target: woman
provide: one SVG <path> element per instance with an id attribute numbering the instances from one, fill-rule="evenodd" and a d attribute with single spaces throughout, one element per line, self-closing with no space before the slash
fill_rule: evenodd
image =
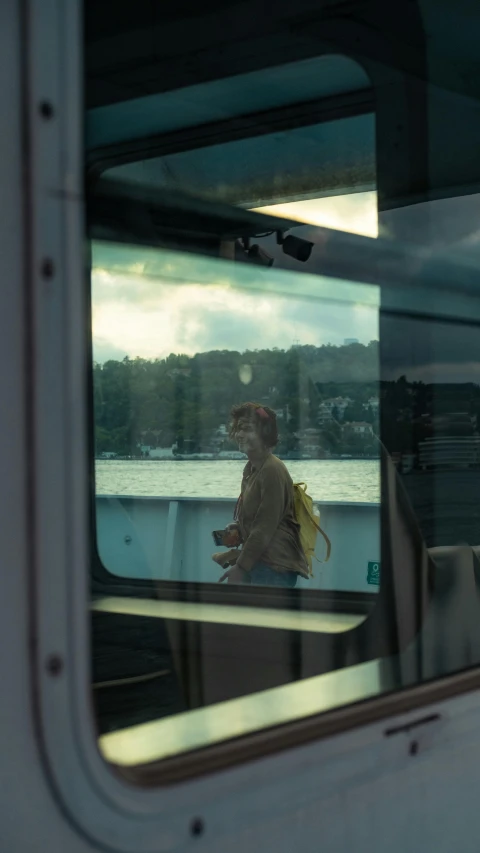
<path id="1" fill-rule="evenodd" d="M 248 583 L 289 587 L 295 587 L 299 575 L 308 578 L 308 566 L 300 543 L 299 526 L 295 519 L 293 482 L 285 465 L 271 451 L 278 441 L 278 435 L 275 412 L 269 408 L 250 402 L 232 407 L 230 436 L 238 442 L 239 449 L 249 457 L 243 473 L 240 497 L 237 506 L 236 520 L 239 526 L 243 545 L 242 551 L 230 552 L 237 561 L 221 576 L 220 581 L 226 580 L 230 583 Z M 212 558 L 221 564 L 232 561 L 228 554 L 215 554 Z"/>

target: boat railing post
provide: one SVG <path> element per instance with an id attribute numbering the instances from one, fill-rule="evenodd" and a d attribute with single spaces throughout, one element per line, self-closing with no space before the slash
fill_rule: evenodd
<path id="1" fill-rule="evenodd" d="M 178 580 L 179 578 L 174 578 L 174 574 L 176 567 L 173 560 L 175 549 L 175 543 L 177 527 L 177 521 L 179 513 L 179 501 L 172 499 L 169 503 L 165 541 L 163 556 L 163 565 L 161 568 L 160 576 L 166 579 L 174 579 Z"/>

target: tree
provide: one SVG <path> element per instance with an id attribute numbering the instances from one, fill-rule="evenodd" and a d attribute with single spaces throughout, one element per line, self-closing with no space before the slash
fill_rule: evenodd
<path id="1" fill-rule="evenodd" d="M 372 413 L 362 405 L 379 393 L 378 372 L 378 343 L 372 342 L 366 346 L 358 344 L 345 347 L 328 344 L 318 347 L 311 345 L 291 347 L 287 350 L 206 351 L 192 356 L 175 352 L 163 359 L 126 358 L 121 361 L 110 360 L 93 366 L 93 385 L 97 451 L 114 450 L 121 455 L 134 455 L 138 444 L 154 444 L 158 439 L 162 446 L 171 446 L 176 440 L 180 449 L 187 448 L 199 450 L 210 446 L 220 423 L 228 423 L 231 405 L 246 400 L 262 402 L 286 413 L 286 418 L 279 421 L 283 448 L 295 451 L 298 447 L 298 435 L 306 428 L 316 427 L 320 401 L 340 396 L 349 397 L 354 401 L 345 413 L 344 420 L 365 420 L 372 423 Z M 395 421 L 400 401 L 415 401 L 410 385 L 406 381 L 382 386 L 387 408 Z M 324 447 L 338 453 L 342 447 L 342 437 L 330 425 L 324 428 Z M 240 379 L 242 365 L 249 365 L 251 379 L 245 386 Z M 339 420 L 339 413 L 335 408 L 332 413 L 335 422 Z M 476 404 L 480 410 L 480 394 Z"/>

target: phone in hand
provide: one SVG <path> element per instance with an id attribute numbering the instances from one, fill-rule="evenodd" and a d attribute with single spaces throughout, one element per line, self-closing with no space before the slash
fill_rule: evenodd
<path id="1" fill-rule="evenodd" d="M 212 535 L 214 542 L 217 547 L 224 546 L 224 542 L 225 530 L 214 530 L 213 532 L 212 530 Z"/>
<path id="2" fill-rule="evenodd" d="M 231 548 L 238 547 L 241 543 L 241 535 L 239 527 L 236 523 L 232 523 L 222 530 L 216 530 L 212 532 L 213 539 L 216 546 L 223 546 Z"/>

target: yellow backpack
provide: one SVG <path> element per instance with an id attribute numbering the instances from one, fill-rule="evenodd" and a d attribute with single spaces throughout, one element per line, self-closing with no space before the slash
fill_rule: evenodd
<path id="1" fill-rule="evenodd" d="M 294 511 L 296 520 L 300 527 L 300 537 L 301 545 L 306 557 L 309 569 L 309 575 L 313 578 L 312 563 L 312 558 L 316 558 L 318 562 L 328 562 L 331 551 L 331 543 L 328 537 L 320 526 L 320 516 L 314 512 L 312 499 L 307 493 L 307 487 L 305 483 L 294 483 Z M 321 561 L 314 555 L 317 535 L 318 531 L 323 537 L 327 547 L 325 561 Z"/>

